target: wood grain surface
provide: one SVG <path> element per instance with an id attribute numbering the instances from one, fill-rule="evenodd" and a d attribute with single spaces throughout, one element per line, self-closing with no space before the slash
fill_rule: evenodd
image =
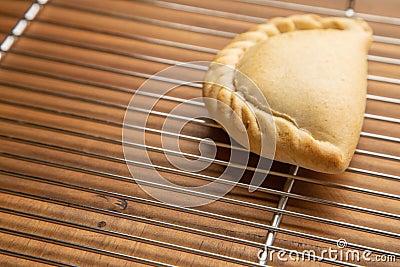
<path id="1" fill-rule="evenodd" d="M 259 20 L 305 12 L 287 8 L 224 0 L 213 1 L 173 0 L 169 1 L 53 0 L 46 5 L 0 62 L 0 145 L 2 153 L 0 163 L 0 249 L 79 266 L 143 266 L 139 258 L 180 266 L 239 266 L 247 264 L 230 262 L 229 257 L 257 263 L 257 253 L 262 247 L 232 240 L 236 238 L 263 244 L 280 197 L 291 166 L 280 162 L 273 162 L 272 172 L 262 186 L 267 189 L 250 193 L 246 188 L 236 187 L 225 197 L 234 201 L 219 200 L 189 211 L 160 204 L 140 188 L 133 180 L 125 162 L 122 145 L 122 122 L 131 97 L 147 77 L 170 66 L 173 62 L 210 61 L 216 52 L 227 44 L 234 35 L 245 31 Z M 366 113 L 384 117 L 365 118 L 363 132 L 349 170 L 339 175 L 328 175 L 300 169 L 290 197 L 273 246 L 296 250 L 337 248 L 334 242 L 342 237 L 349 243 L 400 253 L 398 245 L 399 240 L 387 232 L 399 235 L 400 115 L 400 72 L 399 23 L 369 22 L 376 36 L 390 37 L 391 43 L 375 41 L 369 55 L 396 59 L 395 65 L 373 59 L 369 61 L 368 99 Z M 5 38 L 33 1 L 0 0 L 0 40 Z M 189 122 L 182 130 L 182 134 L 200 138 L 209 138 L 228 144 L 230 139 L 222 129 Z M 356 0 L 356 11 L 394 17 L 400 12 L 398 1 L 385 0 L 377 7 L 373 1 Z M 206 183 L 194 175 L 166 172 L 159 172 L 171 181 L 184 186 L 197 186 Z M 48 266 L 36 260 L 0 254 L 0 266 Z M 285 2 L 342 10 L 346 9 L 347 1 L 321 1 L 297 0 Z M 201 96 L 201 89 L 188 86 L 179 86 L 167 96 L 186 99 Z M 151 163 L 161 167 L 174 168 L 162 152 L 150 151 Z M 179 140 L 183 152 L 199 155 L 198 141 Z M 153 110 L 168 113 L 177 105 L 173 100 L 161 99 Z M 162 148 L 160 134 L 151 131 L 146 133 L 146 145 Z M 156 130 L 162 129 L 165 118 L 152 113 L 146 126 Z M 218 178 L 224 170 L 223 166 L 214 163 L 200 173 Z M 216 159 L 229 160 L 229 150 L 219 147 Z M 275 258 L 271 265 L 303 265 L 294 261 L 282 262 Z M 241 182 L 248 183 L 252 173 L 246 170 Z M 312 266 L 325 266 L 330 264 L 315 261 L 306 263 Z M 393 78 L 390 82 L 376 81 L 375 76 Z M 258 157 L 251 154 L 249 166 L 255 166 Z M 381 193 L 367 194 L 359 191 L 375 191 L 394 195 L 383 197 Z M 138 166 L 143 178 L 150 173 L 148 169 Z M 377 266 L 375 262 L 352 262 L 360 265 Z M 147 96 L 137 96 L 144 103 L 154 100 Z M 181 245 L 184 249 L 163 245 L 159 243 Z M 162 222 L 182 226 L 177 228 L 165 226 Z M 395 262 L 386 262 L 383 266 L 396 266 Z M 252 204 L 239 206 L 235 200 Z M 198 231 L 211 232 L 215 235 L 203 235 Z M 373 96 L 391 98 L 387 102 Z M 320 236 L 333 242 L 321 242 Z M 372 156 L 363 151 L 378 153 Z"/>

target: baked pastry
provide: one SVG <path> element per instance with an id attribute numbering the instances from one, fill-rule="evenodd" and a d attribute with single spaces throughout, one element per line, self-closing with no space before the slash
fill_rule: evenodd
<path id="1" fill-rule="evenodd" d="M 276 146 L 275 159 L 320 172 L 329 173 L 341 173 L 347 168 L 356 148 L 362 125 L 366 101 L 367 73 L 367 54 L 372 38 L 372 31 L 366 22 L 360 19 L 333 17 L 322 18 L 316 15 L 307 14 L 287 17 L 270 19 L 267 23 L 256 26 L 245 33 L 239 35 L 228 45 L 217 54 L 206 75 L 203 90 L 203 97 L 217 99 L 231 107 L 231 110 L 222 109 L 219 105 L 205 104 L 212 116 L 224 112 L 224 123 L 231 123 L 233 111 L 241 118 L 247 130 L 251 151 L 263 155 L 260 149 L 260 140 L 268 135 L 260 123 L 269 113 L 266 106 L 258 102 L 257 92 L 249 88 L 246 76 L 255 83 L 267 101 L 274 121 Z M 232 67 L 236 71 L 229 71 L 225 65 Z"/>

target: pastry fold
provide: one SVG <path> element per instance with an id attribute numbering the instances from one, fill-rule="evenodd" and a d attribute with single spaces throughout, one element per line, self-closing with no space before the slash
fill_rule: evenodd
<path id="1" fill-rule="evenodd" d="M 251 151 L 265 156 L 260 148 L 261 138 L 267 138 L 271 131 L 266 131 L 260 122 L 272 114 L 275 127 L 275 139 L 276 145 L 275 160 L 297 165 L 309 169 L 326 173 L 341 173 L 347 168 L 354 153 L 361 131 L 366 101 L 367 75 L 367 54 L 372 38 L 372 31 L 366 22 L 360 19 L 329 17 L 325 18 L 309 14 L 270 19 L 267 23 L 256 26 L 245 33 L 239 35 L 229 44 L 217 54 L 206 75 L 202 96 L 217 99 L 231 107 L 231 111 L 216 105 L 205 104 L 212 116 L 225 111 L 225 123 L 231 123 L 232 116 L 229 112 L 235 112 L 246 126 Z M 269 104 L 264 106 L 259 98 L 260 91 Z M 255 83 L 258 92 L 249 84 L 248 79 Z M 225 66 L 229 66 L 236 71 L 231 71 Z"/>

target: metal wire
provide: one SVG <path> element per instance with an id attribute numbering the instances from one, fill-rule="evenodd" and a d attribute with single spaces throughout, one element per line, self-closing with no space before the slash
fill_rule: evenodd
<path id="1" fill-rule="evenodd" d="M 237 34 L 224 31 L 216 31 L 199 27 L 191 26 L 179 23 L 171 23 L 164 21 L 153 19 L 149 19 L 132 15 L 126 15 L 110 11 L 97 10 L 84 7 L 77 7 L 72 4 L 60 3 L 56 3 L 50 2 L 51 5 L 85 12 L 95 14 L 102 15 L 124 19 L 135 20 L 140 22 L 142 21 L 151 24 L 160 25 L 165 27 L 169 27 L 179 29 L 189 30 L 195 32 L 202 33 L 230 38 L 234 38 Z M 395 38 L 376 36 L 373 37 L 379 42 L 383 42 L 393 44 L 399 44 L 399 40 Z M 276 3 L 279 5 L 292 4 L 290 3 L 271 1 L 267 0 L 267 2 L 262 1 L 256 3 L 258 4 L 272 6 Z M 392 18 L 390 17 L 386 19 L 385 23 L 395 23 L 397 26 L 400 20 L 400 19 Z M 319 7 L 313 6 L 311 12 L 318 12 Z M 341 16 L 345 15 L 345 11 L 338 11 L 342 14 L 335 14 Z M 243 0 L 244 3 L 248 0 Z M 295 10 L 300 11 L 300 8 Z M 234 0 L 237 1 L 243 1 L 241 0 Z M 213 14 L 217 16 L 217 13 Z M 255 3 L 256 1 L 252 2 Z M 221 13 L 218 14 L 221 15 Z M 210 32 L 207 31 L 210 30 Z"/>
<path id="2" fill-rule="evenodd" d="M 85 44 L 81 42 L 77 43 L 77 42 L 62 40 L 56 40 L 46 37 L 38 37 L 32 34 L 25 33 L 23 38 L 28 38 L 52 43 L 66 45 L 68 46 L 86 49 L 117 55 L 138 59 L 147 60 L 155 62 L 173 65 L 183 63 L 180 61 L 167 59 L 139 54 L 118 51 L 111 49 L 102 48 L 97 46 Z M 396 104 L 400 104 L 400 100 L 392 98 L 373 95 L 368 94 L 366 98 L 371 99 L 378 101 L 382 101 Z M 400 64 L 400 59 L 387 58 L 387 60 L 383 60 L 379 57 L 371 55 L 369 55 L 370 60 L 379 61 L 379 62 L 395 64 Z M 201 66 L 192 64 L 185 64 L 184 68 L 185 67 L 190 67 L 195 69 L 206 70 L 205 66 Z M 146 92 L 143 92 L 125 88 L 116 88 L 122 91 L 136 92 L 137 93 L 142 94 Z M 188 86 L 197 87 L 199 86 L 196 84 L 191 84 Z M 63 25 L 63 27 L 71 28 L 71 26 Z M 41 22 L 43 23 L 52 24 L 49 22 Z M 34 55 L 30 54 L 28 55 L 34 57 Z M 140 75 L 144 75 L 142 72 Z M 158 77 L 152 77 L 155 79 Z"/>
<path id="3" fill-rule="evenodd" d="M 84 85 L 95 86 L 101 88 L 118 91 L 125 92 L 134 92 L 143 95 L 151 96 L 152 97 L 156 97 L 157 95 L 134 90 L 130 90 L 126 88 L 116 86 L 112 86 L 104 85 L 98 83 L 76 79 L 48 73 L 43 73 L 35 71 L 18 68 L 11 66 L 2 66 L 2 68 L 20 72 L 24 73 L 37 75 L 65 81 L 70 82 L 79 83 Z M 400 143 L 400 138 L 371 133 L 361 132 L 361 136 L 377 139 L 388 141 L 396 142 Z M 172 99 L 167 96 L 162 96 L 166 100 L 178 101 L 179 102 L 184 100 L 175 98 Z M 213 123 L 207 125 L 209 126 L 216 127 L 221 127 Z M 11 86 L 18 86 L 16 85 L 7 83 Z M 391 99 L 391 101 L 396 102 L 396 99 Z M 30 88 L 28 87 L 25 86 L 25 88 Z M 147 111 L 150 112 L 152 111 Z"/>
<path id="4" fill-rule="evenodd" d="M 316 217 L 303 214 L 274 208 L 233 199 L 225 198 L 226 197 L 218 199 L 221 201 L 237 205 L 241 205 L 249 207 L 253 207 L 258 209 L 278 212 L 284 214 L 319 221 L 352 229 L 356 229 L 377 234 L 381 234 L 388 235 L 392 237 L 397 237 L 398 234 L 378 230 L 354 225 L 321 218 Z M 122 176 L 103 172 L 90 170 L 52 162 L 44 161 L 27 157 L 19 156 L 6 153 L 2 155 L 4 156 L 32 162 L 70 170 L 96 175 L 108 178 L 131 182 L 136 182 L 131 178 Z M 197 195 L 203 197 L 209 197 L 213 198 L 213 196 L 209 194 L 204 194 L 187 190 L 178 190 L 181 192 Z M 147 184 L 145 185 L 157 187 L 169 190 L 176 190 L 176 189 L 169 187 L 144 181 L 143 182 Z M 275 227 L 271 227 L 270 231 L 271 230 L 275 231 L 277 229 Z M 130 197 L 123 196 L 124 199 L 129 199 Z M 160 204 L 164 205 L 165 203 Z"/>
<path id="5" fill-rule="evenodd" d="M 29 122 L 0 117 L 0 119 L 7 122 L 19 124 L 28 126 L 52 131 L 91 139 L 109 143 L 114 144 L 121 144 L 151 151 L 160 152 L 173 155 L 183 155 L 191 159 L 198 159 L 202 157 L 193 154 L 177 152 L 162 149 L 157 147 L 153 147 L 148 145 L 142 145 L 120 141 L 120 140 L 87 134 L 85 133 L 68 130 L 63 129 Z M 400 200 L 400 196 L 396 195 L 373 190 L 339 184 L 330 182 L 326 182 L 316 179 L 308 178 L 299 176 L 295 176 L 279 172 L 269 171 L 268 173 L 271 175 L 297 180 L 309 183 L 316 184 L 339 189 L 351 191 L 364 194 L 387 198 L 390 199 Z M 259 172 L 264 173 L 264 170 L 248 166 L 244 166 L 248 171 Z M 219 164 L 219 161 L 221 165 L 225 166 L 229 163 L 221 160 L 215 160 L 214 164 Z M 212 160 L 210 158 L 210 163 Z M 242 168 L 243 166 L 238 166 Z"/>
<path id="6" fill-rule="evenodd" d="M 62 59 L 46 55 L 46 56 L 31 53 L 14 49 L 15 50 L 8 52 L 12 54 L 16 54 L 57 62 L 64 63 L 93 69 L 104 70 L 115 73 L 120 74 L 134 76 L 142 78 L 151 79 L 172 83 L 179 85 L 183 84 L 185 82 L 181 80 L 176 80 L 165 77 L 155 76 L 148 74 L 138 72 L 123 70 L 96 65 L 95 64 L 83 63 L 70 60 Z M 366 113 L 363 117 L 370 119 L 385 121 L 387 122 L 400 123 L 400 119 L 393 118 L 389 117 Z M 184 62 L 176 61 L 164 61 L 164 58 L 157 62 L 168 64 L 179 64 Z M 185 83 L 186 86 L 197 88 L 201 88 L 201 85 L 196 83 Z M 388 98 L 383 98 L 387 101 L 392 101 L 390 102 L 395 103 L 398 101 L 396 99 Z M 175 98 L 174 101 L 187 102 L 183 99 Z M 199 105 L 199 102 L 189 101 L 188 104 L 194 104 Z M 155 94 L 152 96 L 162 99 L 163 96 Z M 371 96 L 376 100 L 380 100 L 381 98 L 375 96 Z M 205 68 L 197 65 L 197 69 L 203 69 Z M 191 68 L 196 68 L 196 65 L 191 64 Z M 153 61 L 151 60 L 155 58 L 153 56 L 152 59 L 147 58 L 148 61 Z M 385 77 L 379 77 L 383 79 Z M 173 116 L 171 113 L 169 116 Z M 150 112 L 146 110 L 145 112 Z M 394 79 L 390 78 L 386 78 L 389 79 Z M 72 44 L 69 46 L 73 46 Z M 185 119 L 188 120 L 188 118 Z"/>
<path id="7" fill-rule="evenodd" d="M 138 126 L 119 123 L 117 122 L 99 119 L 93 117 L 89 117 L 56 110 L 29 105 L 5 100 L 0 100 L 0 103 L 3 103 L 26 108 L 47 112 L 69 117 L 73 118 L 77 118 L 109 125 L 118 126 L 122 127 L 123 126 L 138 130 L 144 130 L 148 132 L 168 134 L 168 132 L 161 131 L 146 127 L 147 128 L 140 127 Z M 381 173 L 369 170 L 360 169 L 351 167 L 347 167 L 349 171 L 366 174 L 373 176 L 379 177 L 385 179 L 393 180 L 397 181 L 400 180 L 400 177 L 396 175 Z M 170 134 L 173 136 L 181 138 L 187 140 L 195 140 L 201 143 L 202 139 L 201 138 L 197 138 L 190 136 L 179 134 Z"/>
<path id="8" fill-rule="evenodd" d="M 129 235 L 108 230 L 105 230 L 84 225 L 65 221 L 38 215 L 20 211 L 17 211 L 5 208 L 0 208 L 0 212 L 28 218 L 43 221 L 48 222 L 79 229 L 93 232 L 105 235 L 108 235 L 129 240 L 138 241 L 135 236 Z M 251 262 L 245 261 L 241 261 L 237 259 L 233 259 L 228 257 L 230 262 L 239 263 L 243 264 L 247 266 L 264 266 L 261 264 L 255 264 Z M 359 265 L 348 264 L 348 263 L 326 259 L 325 261 L 336 265 L 345 266 L 357 266 Z M 40 259 L 45 263 L 54 263 L 58 266 L 74 266 L 72 265 L 66 265 L 68 264 L 63 265 L 57 262 L 53 261 L 46 260 Z M 324 261 L 322 257 L 311 256 L 310 258 L 314 260 Z M 210 255 L 220 260 L 220 255 L 214 256 L 216 255 Z M 196 249 L 196 253 L 200 253 L 200 255 L 204 252 Z M 155 242 L 153 240 L 149 240 L 152 242 Z M 4 250 L 0 250 L 0 254 L 1 252 Z M 276 247 L 273 248 L 276 249 Z"/>
<path id="9" fill-rule="evenodd" d="M 107 210 L 68 202 L 63 202 L 60 200 L 54 200 L 50 203 L 77 208 L 92 212 L 113 216 L 117 216 L 124 219 L 127 219 L 156 226 L 185 232 L 218 239 L 245 245 L 257 247 L 261 248 L 264 244 L 253 241 L 216 233 L 171 223 L 161 221 L 144 217 Z M 128 199 L 129 200 L 150 205 L 154 205 L 153 201 L 148 203 L 146 199 L 134 198 L 129 198 L 124 195 L 93 188 L 57 181 L 50 179 L 29 175 L 10 171 L 0 170 L 0 173 L 11 176 L 13 176 L 24 179 L 63 187 L 106 196 Z M 50 202 L 43 198 L 34 198 L 39 200 Z M 156 206 L 163 207 L 162 203 L 160 202 Z M 19 196 L 25 196 L 20 191 Z"/>
<path id="10" fill-rule="evenodd" d="M 264 256 L 268 256 L 268 248 L 273 245 L 275 239 L 276 233 L 277 232 L 271 231 L 267 233 L 267 237 L 265 243 L 265 248 L 264 252 L 265 252 Z M 287 179 L 283 188 L 283 191 L 290 193 L 292 189 L 295 181 L 294 179 Z M 272 219 L 271 226 L 275 227 L 279 226 L 282 218 L 282 214 L 280 213 L 275 213 L 273 218 Z M 284 210 L 286 207 L 288 201 L 288 197 L 282 195 L 278 203 L 278 208 Z M 290 173 L 292 175 L 297 175 L 299 168 L 298 166 L 292 166 Z M 267 261 L 266 258 L 261 258 L 259 262 L 260 264 L 265 265 Z"/>
<path id="11" fill-rule="evenodd" d="M 17 23 L 13 28 L 11 34 L 8 35 L 0 45 L 0 61 L 2 58 L 3 53 L 9 51 L 15 42 L 17 38 L 23 34 L 29 23 L 31 21 L 36 18 L 36 17 L 40 10 L 47 2 L 47 0 L 38 0 L 30 6 L 23 16 Z"/>
<path id="12" fill-rule="evenodd" d="M 109 14 L 106 12 L 107 15 L 114 16 L 121 18 L 129 19 L 133 19 L 138 21 L 171 28 L 177 28 L 183 30 L 203 33 L 210 34 L 215 34 L 216 36 L 232 38 L 237 34 L 234 33 L 218 31 L 207 28 L 203 28 L 176 23 L 168 23 L 164 21 L 150 19 L 145 19 L 140 17 L 132 16 L 124 16 L 113 14 L 114 13 Z M 368 60 L 391 64 L 400 64 L 400 60 L 396 59 L 372 55 L 368 55 Z M 83 28 L 78 26 L 58 23 L 56 22 L 50 21 L 43 19 L 42 19 L 36 21 L 49 24 L 56 25 L 68 28 L 73 28 L 95 32 L 97 30 L 90 28 Z M 171 42 L 172 46 L 177 47 L 215 54 L 217 50 L 209 48 L 202 48 L 194 46 L 185 47 L 181 47 L 181 43 L 177 43 L 177 46 L 173 46 L 174 42 Z M 61 6 L 65 8 L 77 9 L 92 13 L 98 13 L 98 11 L 94 11 L 91 9 L 87 9 L 77 8 L 73 6 L 56 3 L 52 4 L 56 6 Z M 385 80 L 389 82 L 398 82 L 398 79 L 391 80 L 384 77 L 376 76 L 371 76 L 371 79 L 378 80 Z M 156 41 L 155 43 L 159 42 L 153 38 L 149 39 L 145 39 L 144 41 L 149 42 Z M 152 58 L 148 56 L 139 55 L 142 59 L 147 57 Z M 109 35 L 113 35 L 109 32 L 104 32 Z M 98 47 L 97 50 L 102 51 Z M 164 59 L 163 61 L 169 61 Z M 133 37 L 129 36 L 131 39 Z"/>
<path id="13" fill-rule="evenodd" d="M 331 244 L 336 244 L 337 240 L 332 239 L 315 235 L 312 235 L 279 227 L 273 227 L 269 225 L 259 223 L 228 216 L 185 207 L 175 206 L 167 203 L 163 203 L 152 200 L 107 191 L 99 189 L 89 188 L 81 186 L 53 180 L 49 180 L 51 184 L 63 185 L 62 186 L 89 192 L 95 192 L 103 195 L 116 197 L 137 202 L 175 210 L 225 221 L 258 228 L 282 233 Z M 108 210 L 104 210 L 67 201 L 57 200 L 53 198 L 49 198 L 44 196 L 39 196 L 23 192 L 18 192 L 14 190 L 0 188 L 0 192 L 33 199 L 67 206 L 101 213 L 129 219 L 137 218 L 137 216 Z M 348 243 L 346 247 L 363 250 L 369 250 L 372 252 L 389 255 L 400 256 L 400 253 L 392 252 L 366 246 L 350 243 Z M 13 174 L 23 178 L 45 181 L 45 179 L 23 174 Z M 283 209 L 281 212 L 285 212 Z"/>
<path id="14" fill-rule="evenodd" d="M 144 185 L 187 194 L 212 199 L 217 199 L 220 201 L 245 207 L 249 207 L 261 210 L 279 213 L 296 217 L 325 223 L 329 224 L 363 231 L 387 236 L 392 237 L 400 237 L 400 234 L 390 232 L 342 222 L 309 215 L 280 209 L 226 197 L 219 198 L 211 194 L 203 193 L 167 185 L 159 184 L 136 178 L 134 179 L 125 176 L 84 168 L 42 160 L 32 158 L 8 153 L 1 153 L 3 156 L 45 165 L 86 173 L 94 175 L 98 175 L 107 178 L 136 183 L 136 182 Z M 335 205 L 339 205 L 346 208 L 371 214 L 394 219 L 400 218 L 400 215 L 369 209 L 336 203 Z M 289 197 L 312 200 L 314 198 L 310 198 L 289 193 L 277 191 L 282 195 Z M 163 171 L 169 172 L 170 170 L 162 167 Z M 331 202 L 328 201 L 322 201 L 327 205 Z M 160 166 L 152 166 L 156 168 L 160 168 Z M 269 189 L 268 192 L 273 192 L 273 190 Z M 140 166 L 145 168 L 151 166 Z M 216 180 L 216 178 L 211 177 L 211 179 Z M 112 161 L 115 158 L 110 157 Z"/>
<path id="15" fill-rule="evenodd" d="M 239 187 L 248 189 L 249 185 L 242 183 L 235 183 L 231 181 L 205 175 L 198 174 L 157 165 L 151 165 L 135 161 L 130 161 L 119 158 L 88 152 L 73 149 L 59 146 L 45 144 L 40 142 L 33 141 L 20 138 L 11 137 L 0 135 L 0 138 L 6 138 L 15 141 L 48 148 L 60 150 L 66 152 L 78 154 L 121 163 L 125 163 L 136 166 L 150 169 L 154 168 L 160 171 L 172 173 L 200 179 L 208 181 L 216 181 L 225 184 L 235 184 Z M 390 218 L 400 219 L 400 215 L 364 208 L 346 204 L 298 195 L 261 187 L 258 191 L 290 197 L 313 202 L 352 210 Z M 237 201 L 237 204 L 245 206 L 250 206 L 254 208 L 272 211 L 278 211 L 271 208 L 262 206 L 255 204 L 226 198 L 227 201 Z M 146 184 L 172 190 L 179 190 L 179 188 L 156 184 L 140 179 L 134 179 L 134 181 L 142 184 Z M 74 167 L 63 164 L 62 166 L 56 163 L 45 161 L 40 161 L 40 163 L 47 165 L 57 165 L 58 167 L 63 166 L 70 169 Z M 297 216 L 309 218 L 315 220 L 325 220 L 321 218 L 293 213 Z M 75 168 L 75 170 L 92 172 L 96 171 L 79 168 Z M 206 197 L 213 199 L 213 195 L 203 195 Z M 193 194 L 192 190 L 186 190 L 188 193 Z M 16 156 L 10 154 L 4 153 L 3 155 Z M 341 223 L 330 220 L 331 223 Z M 126 180 L 127 177 L 120 176 Z M 107 173 L 107 177 L 112 175 Z M 186 192 L 182 188 L 181 192 Z M 220 199 L 225 200 L 225 197 Z M 31 161 L 34 159 L 28 159 Z"/>
<path id="16" fill-rule="evenodd" d="M 17 85 L 9 82 L 0 81 L 0 84 L 13 87 L 24 90 L 39 93 L 44 94 L 76 100 L 88 103 L 96 104 L 120 109 L 127 110 L 127 109 L 143 113 L 148 114 L 159 116 L 166 118 L 167 117 L 186 121 L 190 123 L 194 123 L 216 128 L 220 128 L 222 127 L 214 122 L 199 119 L 195 119 L 185 116 L 166 113 L 153 110 L 150 110 L 108 102 L 72 95 L 68 94 L 49 91 L 28 86 Z M 185 104 L 190 105 L 200 106 L 204 106 L 204 104 L 197 101 L 192 101 L 174 97 L 167 96 L 139 91 L 137 91 L 138 94 L 162 100 L 167 100 Z M 370 151 L 357 149 L 356 153 L 372 156 L 389 159 L 396 160 L 400 160 L 397 156 Z M 390 122 L 395 122 L 400 121 L 399 119 L 397 119 L 386 117 L 385 121 Z M 380 116 L 373 115 L 369 114 L 365 114 L 366 119 L 367 118 L 375 116 L 377 120 L 381 120 Z M 228 146 L 237 150 L 243 150 L 243 148 L 236 146 Z M 226 144 L 218 142 L 217 146 L 223 147 L 227 147 Z M 202 139 L 201 142 L 207 142 L 207 139 Z M 168 134 L 173 134 L 166 131 L 162 132 Z M 156 130 L 148 127 L 151 130 Z M 387 137 L 387 139 L 391 137 Z"/>
<path id="17" fill-rule="evenodd" d="M 132 129 L 139 130 L 156 133 L 160 134 L 161 133 L 181 138 L 186 140 L 202 142 L 205 139 L 198 138 L 191 136 L 181 134 L 171 133 L 164 131 L 154 129 L 147 127 L 142 127 L 134 125 L 124 124 L 112 121 L 99 119 L 93 117 L 89 117 L 85 116 L 46 108 L 24 104 L 5 100 L 0 100 L 0 103 L 11 104 L 9 105 L 20 106 L 26 108 L 38 110 L 56 114 L 69 117 L 82 119 L 101 123 L 109 125 L 120 126 L 120 127 L 124 126 Z M 400 180 L 400 176 L 389 174 L 381 173 L 373 171 L 349 167 L 348 170 L 355 172 L 371 175 L 386 179 L 393 180 Z M 188 122 L 196 123 L 199 120 L 191 120 L 190 118 L 186 118 Z M 218 144 L 222 147 L 231 147 L 228 145 L 223 146 L 221 143 Z M 391 157 L 390 155 L 387 157 Z"/>

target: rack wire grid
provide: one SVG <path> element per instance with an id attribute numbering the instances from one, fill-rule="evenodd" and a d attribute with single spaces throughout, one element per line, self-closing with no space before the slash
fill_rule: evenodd
<path id="1" fill-rule="evenodd" d="M 0 0 L 1 66 L 0 70 L 1 114 L 0 266 L 142 266 L 238 266 L 283 265 L 398 266 L 400 259 L 399 243 L 400 231 L 400 163 L 400 17 L 400 3 L 396 0 L 319 1 L 303 0 L 287 1 L 257 0 L 215 1 L 173 0 L 169 1 L 147 0 L 132 1 L 88 0 L 17 1 Z M 127 163 L 132 164 L 146 175 L 148 169 L 154 168 L 175 183 L 188 186 L 199 185 L 219 177 L 226 165 L 227 136 L 215 123 L 187 118 L 187 124 L 178 136 L 182 150 L 188 158 L 199 158 L 198 144 L 208 138 L 214 139 L 220 152 L 207 169 L 199 173 L 181 170 L 170 164 L 165 155 L 175 151 L 166 151 L 160 144 L 161 125 L 172 108 L 186 99 L 201 95 L 201 88 L 195 84 L 180 86 L 158 101 L 145 128 L 146 145 L 131 144 L 137 150 L 147 149 L 152 161 L 151 165 L 137 161 L 125 162 L 122 149 L 122 123 L 129 100 L 141 84 L 154 73 L 180 62 L 209 60 L 237 34 L 272 17 L 312 12 L 326 16 L 359 16 L 368 21 L 374 31 L 373 43 L 368 56 L 369 66 L 367 105 L 363 129 L 355 155 L 347 171 L 339 176 L 318 173 L 275 161 L 266 180 L 257 191 L 249 193 L 248 183 L 258 158 L 252 155 L 243 178 L 231 192 L 213 203 L 195 208 L 181 207 L 155 200 L 140 189 L 128 171 Z M 370 260 L 342 257 L 357 253 L 366 253 Z M 141 94 L 141 100 L 148 101 L 159 96 L 152 94 Z M 322 252 L 330 249 L 338 251 L 336 258 Z M 297 257 L 278 259 L 277 252 Z M 174 189 L 159 185 L 166 192 Z"/>

